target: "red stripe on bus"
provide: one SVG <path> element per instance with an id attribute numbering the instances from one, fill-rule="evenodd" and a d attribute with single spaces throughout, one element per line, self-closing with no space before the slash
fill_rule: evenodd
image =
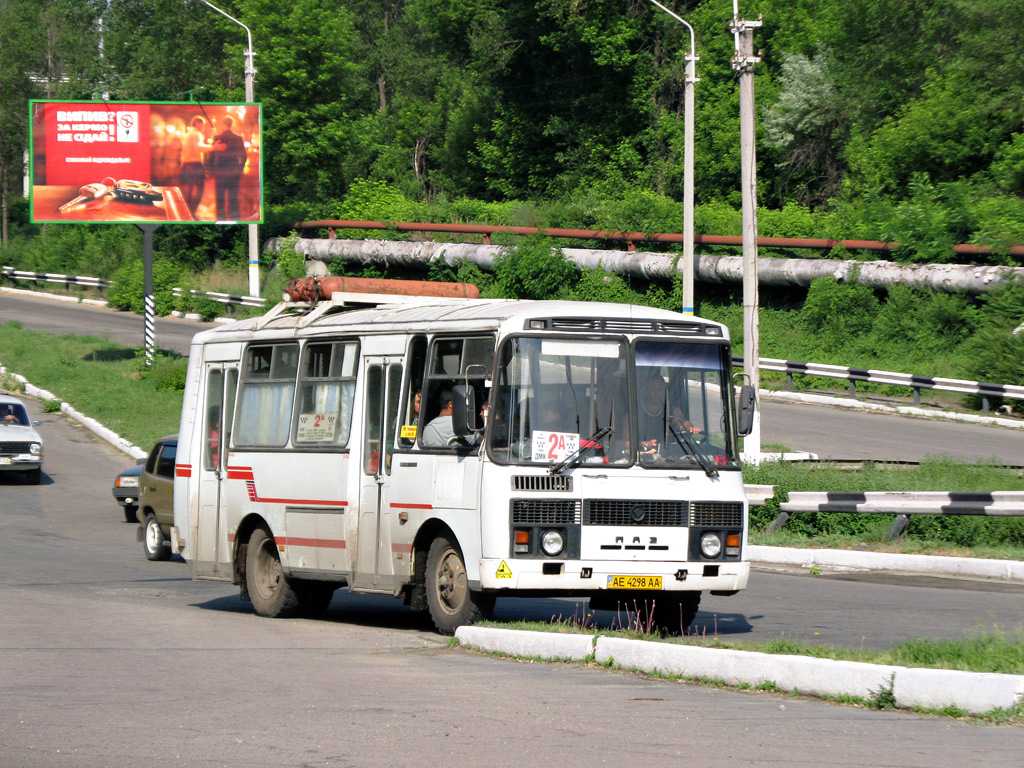
<path id="1" fill-rule="evenodd" d="M 413 549 L 413 544 L 392 544 L 391 548 L 392 552 L 412 553 Z"/>
<path id="2" fill-rule="evenodd" d="M 275 540 L 279 546 L 297 546 L 318 548 L 341 549 L 345 549 L 347 545 L 345 540 L 337 540 L 297 537 L 282 537 Z"/>
<path id="3" fill-rule="evenodd" d="M 175 465 L 175 475 L 178 477 L 191 477 L 192 471 L 191 465 Z"/>
<path id="4" fill-rule="evenodd" d="M 247 493 L 250 501 L 262 503 L 275 503 L 293 505 L 310 505 L 334 507 L 348 507 L 348 500 L 327 500 L 305 499 L 273 498 L 260 497 L 255 488 L 255 483 L 251 480 L 246 480 Z"/>
<path id="5" fill-rule="evenodd" d="M 227 469 L 227 479 L 249 480 L 253 480 L 254 478 L 252 467 L 233 467 L 229 466 Z"/>
<path id="6" fill-rule="evenodd" d="M 393 502 L 389 505 L 394 509 L 418 509 L 429 510 L 433 508 L 431 504 L 415 503 L 401 503 Z"/>

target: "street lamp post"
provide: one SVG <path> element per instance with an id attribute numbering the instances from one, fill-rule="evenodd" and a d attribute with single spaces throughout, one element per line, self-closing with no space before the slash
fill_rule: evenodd
<path id="1" fill-rule="evenodd" d="M 206 5 L 240 26 L 246 31 L 248 46 L 245 52 L 245 99 L 247 103 L 254 103 L 254 78 L 256 71 L 253 60 L 254 54 L 251 32 L 247 26 L 207 0 L 200 0 Z M 248 244 L 249 260 L 248 264 L 249 292 L 250 296 L 256 297 L 260 296 L 259 275 L 258 230 L 256 223 L 249 223 L 248 228 Z"/>
<path id="2" fill-rule="evenodd" d="M 698 79 L 695 72 L 695 63 L 697 59 L 695 48 L 695 35 L 692 26 L 682 18 L 655 0 L 649 1 L 684 25 L 690 34 L 690 53 L 686 58 L 687 62 L 684 92 L 684 228 L 683 263 L 684 269 L 683 292 L 683 313 L 694 315 L 694 86 Z"/>

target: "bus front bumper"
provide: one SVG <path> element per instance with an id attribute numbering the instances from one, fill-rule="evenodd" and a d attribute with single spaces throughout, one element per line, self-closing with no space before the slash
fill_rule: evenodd
<path id="1" fill-rule="evenodd" d="M 622 590 L 634 593 L 638 590 L 656 592 L 696 591 L 732 592 L 745 589 L 751 565 L 746 561 L 683 562 L 651 561 L 645 562 L 569 561 L 519 560 L 513 558 L 480 560 L 480 587 L 485 590 L 517 590 L 564 595 Z"/>

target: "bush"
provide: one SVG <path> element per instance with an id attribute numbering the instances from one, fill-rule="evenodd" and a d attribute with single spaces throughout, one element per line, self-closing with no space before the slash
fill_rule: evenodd
<path id="1" fill-rule="evenodd" d="M 855 284 L 839 284 L 832 278 L 817 278 L 812 282 L 805 302 L 800 312 L 800 319 L 808 331 L 815 337 L 818 349 L 834 349 L 848 346 L 851 340 L 866 335 L 871 330 L 879 308 L 879 302 L 871 288 Z"/>
<path id="2" fill-rule="evenodd" d="M 568 298 L 572 287 L 579 278 L 579 270 L 567 260 L 560 249 L 554 248 L 549 238 L 535 237 L 524 240 L 522 244 L 504 249 L 494 264 L 495 284 L 491 292 L 491 298 L 542 299 Z"/>
<path id="3" fill-rule="evenodd" d="M 144 267 L 141 258 L 122 267 L 114 276 L 114 284 L 108 297 L 109 306 L 142 314 L 145 310 L 144 287 Z M 155 303 L 155 312 L 159 315 L 165 315 L 174 310 L 176 301 L 171 289 L 178 287 L 183 271 L 181 265 L 166 259 L 156 259 L 153 266 L 153 287 Z"/>

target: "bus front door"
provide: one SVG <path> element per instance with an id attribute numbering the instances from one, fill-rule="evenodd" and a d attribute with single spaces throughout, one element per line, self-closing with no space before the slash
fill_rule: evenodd
<path id="1" fill-rule="evenodd" d="M 385 482 L 390 470 L 400 398 L 402 374 L 402 361 L 393 357 L 367 357 L 365 361 L 365 393 L 361 459 L 358 527 L 352 588 L 358 591 L 371 591 L 392 592 L 393 569 L 390 557 L 391 547 L 385 500 Z"/>
<path id="2" fill-rule="evenodd" d="M 210 577 L 218 578 L 231 577 L 231 552 L 227 544 L 226 521 L 224 517 L 223 482 L 226 477 L 226 464 L 231 435 L 232 422 L 238 378 L 237 366 L 216 364 L 207 368 L 204 407 L 201 418 L 202 454 L 199 466 L 199 508 L 194 565 L 194 578 Z"/>

